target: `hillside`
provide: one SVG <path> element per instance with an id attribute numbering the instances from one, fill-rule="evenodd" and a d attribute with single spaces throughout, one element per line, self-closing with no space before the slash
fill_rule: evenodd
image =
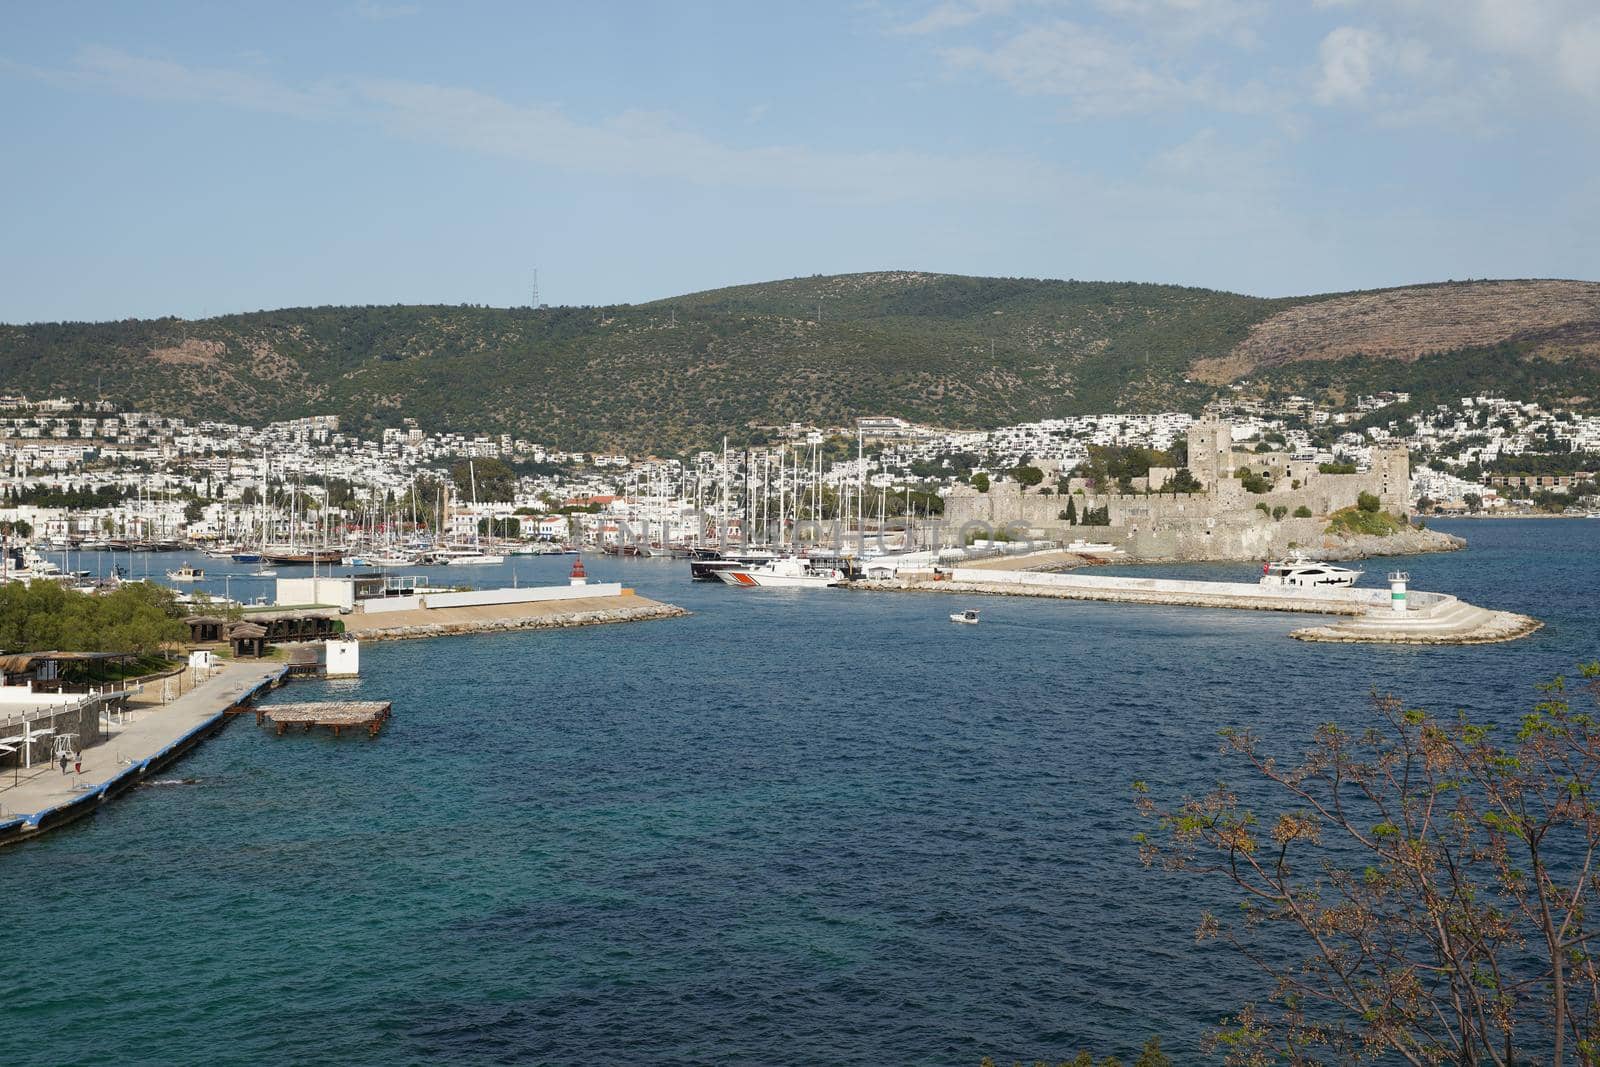
<path id="1" fill-rule="evenodd" d="M 268 311 L 195 321 L 172 319 L 0 326 L 0 392 L 97 396 L 175 414 L 253 421 L 337 412 L 353 427 L 375 429 L 410 415 L 432 429 L 510 431 L 565 447 L 668 451 L 759 435 L 760 427 L 797 421 L 840 423 L 862 413 L 889 413 L 947 425 L 985 426 L 1074 413 L 1198 406 L 1218 385 L 1243 377 L 1302 392 L 1407 387 L 1425 395 L 1508 385 L 1526 396 L 1600 397 L 1600 285 L 1569 282 L 1454 283 L 1381 292 L 1272 300 L 1183 287 L 884 272 L 796 279 L 697 293 L 644 305 L 593 308 L 505 309 L 459 306 L 325 307 Z"/>

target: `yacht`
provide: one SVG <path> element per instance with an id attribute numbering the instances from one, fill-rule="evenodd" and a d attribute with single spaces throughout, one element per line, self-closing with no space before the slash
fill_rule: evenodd
<path id="1" fill-rule="evenodd" d="M 825 587 L 843 584 L 847 578 L 843 572 L 835 568 L 813 568 L 807 561 L 794 557 L 786 557 L 769 561 L 758 566 L 742 566 L 716 571 L 717 578 L 727 584 L 745 587 Z"/>
<path id="2" fill-rule="evenodd" d="M 1084 554 L 1118 554 L 1122 551 L 1116 546 L 1110 543 L 1076 540 L 1064 546 L 1066 551 Z"/>
<path id="3" fill-rule="evenodd" d="M 487 553 L 476 547 L 469 545 L 443 546 L 430 553 L 429 562 L 438 565 L 450 565 L 454 566 L 502 564 L 506 561 L 504 555 L 493 553 Z"/>
<path id="4" fill-rule="evenodd" d="M 1351 587 L 1364 572 L 1311 559 L 1299 553 L 1285 560 L 1271 561 L 1263 565 L 1262 576 L 1259 581 L 1262 586 L 1321 587 Z"/>

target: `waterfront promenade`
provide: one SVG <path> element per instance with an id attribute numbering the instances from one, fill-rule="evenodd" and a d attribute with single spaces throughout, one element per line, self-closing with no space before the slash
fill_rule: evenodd
<path id="1" fill-rule="evenodd" d="M 170 703 L 132 708 L 120 723 L 114 720 L 109 725 L 106 741 L 82 751 L 82 773 L 62 774 L 59 765 L 42 760 L 16 777 L 8 773 L 0 787 L 0 824 L 19 816 L 26 818 L 69 803 L 102 788 L 134 765 L 154 757 L 188 736 L 284 670 L 284 663 L 276 660 L 229 661 Z"/>

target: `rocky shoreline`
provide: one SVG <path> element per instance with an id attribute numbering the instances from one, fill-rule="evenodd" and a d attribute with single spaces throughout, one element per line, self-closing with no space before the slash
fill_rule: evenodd
<path id="1" fill-rule="evenodd" d="M 1318 546 L 1306 546 L 1306 552 L 1328 560 L 1346 560 L 1385 556 L 1396 556 L 1465 550 L 1468 543 L 1463 537 L 1427 528 L 1410 527 L 1408 529 L 1384 536 L 1360 535 L 1341 536 L 1327 535 Z"/>
<path id="2" fill-rule="evenodd" d="M 477 619 L 395 626 L 388 628 L 363 630 L 358 636 L 364 641 L 422 639 L 450 636 L 547 629 L 561 629 L 588 626 L 650 621 L 687 616 L 689 612 L 675 605 L 652 602 L 637 606 L 493 619 Z"/>

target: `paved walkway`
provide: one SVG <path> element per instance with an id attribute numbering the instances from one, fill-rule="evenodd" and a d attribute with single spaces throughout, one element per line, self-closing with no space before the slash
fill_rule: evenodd
<path id="1" fill-rule="evenodd" d="M 9 772 L 0 777 L 0 815 L 31 814 L 62 804 L 118 775 L 128 763 L 151 757 L 235 702 L 246 693 L 284 668 L 284 662 L 268 660 L 228 662 L 211 677 L 169 704 L 150 707 L 135 707 L 121 724 L 112 721 L 105 741 L 83 751 L 82 774 L 62 774 L 58 765 L 42 761 L 16 775 Z"/>

